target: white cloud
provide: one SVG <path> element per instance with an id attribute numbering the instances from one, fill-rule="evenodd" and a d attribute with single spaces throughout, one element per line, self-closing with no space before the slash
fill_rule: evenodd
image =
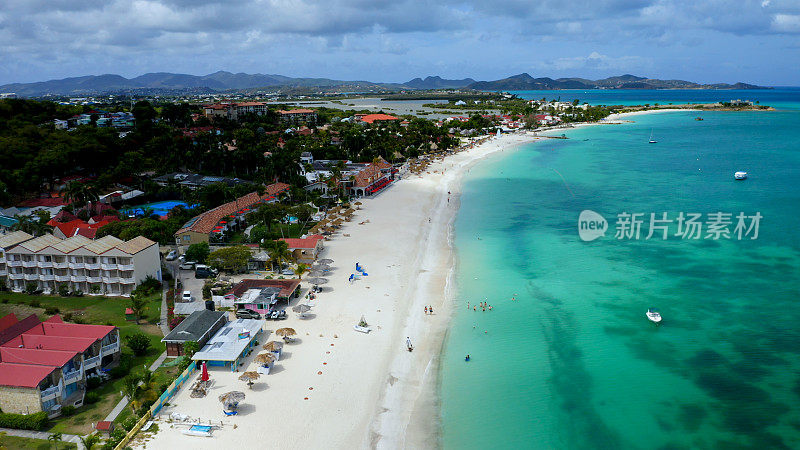
<path id="1" fill-rule="evenodd" d="M 776 14 L 773 18 L 772 25 L 773 29 L 779 32 L 790 33 L 800 33 L 800 15 L 794 14 Z"/>

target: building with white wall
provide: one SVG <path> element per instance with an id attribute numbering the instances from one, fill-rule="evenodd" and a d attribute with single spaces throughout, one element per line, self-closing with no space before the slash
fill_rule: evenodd
<path id="1" fill-rule="evenodd" d="M 19 242 L 3 251 L 0 267 L 5 267 L 7 284 L 10 289 L 19 292 L 24 291 L 28 284 L 34 283 L 38 289 L 48 293 L 56 293 L 61 285 L 66 285 L 70 291 L 79 291 L 89 294 L 113 296 L 129 296 L 137 284 L 149 276 L 161 280 L 161 270 L 159 248 L 157 243 L 140 236 L 126 242 L 112 236 L 106 236 L 97 240 L 91 240 L 79 235 L 64 240 L 49 234 Z"/>

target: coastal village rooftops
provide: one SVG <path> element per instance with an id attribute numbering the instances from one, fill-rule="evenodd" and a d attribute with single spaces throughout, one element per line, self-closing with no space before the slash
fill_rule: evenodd
<path id="1" fill-rule="evenodd" d="M 92 240 L 82 235 L 77 235 L 64 239 L 48 234 L 22 243 L 10 251 L 15 252 L 20 248 L 27 250 L 32 253 L 36 253 L 48 248 L 50 248 L 65 254 L 68 254 L 80 249 L 84 249 L 98 255 L 103 254 L 112 250 L 117 250 L 126 254 L 132 255 L 152 246 L 157 244 L 141 236 L 137 237 L 126 242 L 112 236 L 106 236 L 97 240 Z"/>
<path id="2" fill-rule="evenodd" d="M 16 387 L 33 388 L 37 387 L 42 380 L 56 369 L 51 366 L 0 362 L 0 385 Z"/>
<path id="3" fill-rule="evenodd" d="M 33 239 L 33 236 L 29 234 L 22 231 L 16 231 L 9 234 L 0 236 L 0 248 L 8 248 L 19 244 L 26 241 Z"/>
<path id="4" fill-rule="evenodd" d="M 78 235 L 73 237 L 69 239 L 66 239 L 52 246 L 56 250 L 57 250 L 66 254 L 76 250 L 92 242 L 89 238 L 82 236 Z"/>
<path id="5" fill-rule="evenodd" d="M 106 252 L 125 242 L 113 236 L 109 235 L 101 238 L 97 240 L 85 245 L 84 248 L 94 253 L 101 254 Z"/>
<path id="6" fill-rule="evenodd" d="M 288 298 L 296 291 L 300 284 L 300 280 L 296 279 L 275 279 L 271 280 L 261 279 L 245 279 L 238 283 L 237 283 L 229 293 L 238 298 L 241 298 L 248 290 L 269 287 L 276 287 L 280 288 L 280 292 L 278 293 L 278 297 L 283 298 Z"/>
<path id="7" fill-rule="evenodd" d="M 52 246 L 62 241 L 56 237 L 51 234 L 47 234 L 42 236 L 38 237 L 20 244 L 19 247 L 23 248 L 31 252 L 37 252 L 49 246 Z"/>
<path id="8" fill-rule="evenodd" d="M 185 319 L 168 334 L 162 340 L 162 342 L 173 342 L 200 341 L 203 337 L 213 326 L 217 322 L 221 320 L 225 320 L 226 313 L 222 311 L 212 311 L 204 309 L 195 312 Z"/>
<path id="9" fill-rule="evenodd" d="M 48 320 L 25 332 L 24 335 L 34 335 L 55 336 L 65 338 L 87 338 L 95 340 L 102 339 L 117 328 L 113 326 L 101 325 L 76 324 L 60 322 L 53 322 Z"/>
<path id="10" fill-rule="evenodd" d="M 279 240 L 286 242 L 289 249 L 315 249 L 320 239 L 316 238 L 282 238 Z"/>
<path id="11" fill-rule="evenodd" d="M 369 114 L 361 117 L 360 120 L 365 123 L 371 124 L 377 121 L 388 121 L 401 120 L 397 117 L 385 114 Z"/>
<path id="12" fill-rule="evenodd" d="M 264 195 L 260 195 L 256 192 L 252 192 L 234 201 L 224 204 L 204 213 L 194 217 L 175 233 L 176 235 L 190 231 L 207 234 L 212 232 L 214 228 L 223 218 L 236 212 L 244 208 L 248 208 L 257 203 L 265 201 L 290 188 L 289 184 L 281 183 L 275 183 L 266 187 Z"/>
<path id="13" fill-rule="evenodd" d="M 291 110 L 278 110 L 277 112 L 281 115 L 303 114 L 310 114 L 315 113 L 315 111 L 311 109 L 293 109 Z"/>
<path id="14" fill-rule="evenodd" d="M 22 334 L 1 345 L 4 347 L 21 347 L 34 349 L 84 352 L 94 344 L 97 339 L 87 338 L 77 338 L 36 334 Z"/>

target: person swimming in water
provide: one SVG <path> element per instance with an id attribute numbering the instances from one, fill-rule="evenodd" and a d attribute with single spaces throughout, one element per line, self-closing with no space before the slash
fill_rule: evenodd
<path id="1" fill-rule="evenodd" d="M 465 361 L 468 362 L 470 361 L 470 356 L 468 353 L 465 358 Z"/>

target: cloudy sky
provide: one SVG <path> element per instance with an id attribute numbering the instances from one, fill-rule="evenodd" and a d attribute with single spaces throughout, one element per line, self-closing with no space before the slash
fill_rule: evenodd
<path id="1" fill-rule="evenodd" d="M 314 0 L 1 0 L 0 9 L 0 83 L 37 81 L 90 74 L 116 73 L 128 77 L 159 71 L 202 75 L 219 70 L 376 81 L 402 82 L 418 76 L 439 75 L 448 78 L 496 79 L 525 71 L 534 76 L 576 76 L 595 78 L 626 73 L 657 78 L 678 78 L 701 82 L 747 82 L 771 85 L 800 85 L 800 0 Z"/>

